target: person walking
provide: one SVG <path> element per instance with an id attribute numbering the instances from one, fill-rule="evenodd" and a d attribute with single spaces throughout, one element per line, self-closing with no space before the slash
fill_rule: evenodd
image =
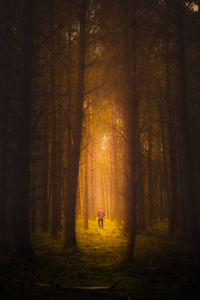
<path id="1" fill-rule="evenodd" d="M 99 228 L 103 229 L 103 219 L 105 215 L 105 213 L 102 207 L 100 207 L 98 211 L 98 222 Z"/>

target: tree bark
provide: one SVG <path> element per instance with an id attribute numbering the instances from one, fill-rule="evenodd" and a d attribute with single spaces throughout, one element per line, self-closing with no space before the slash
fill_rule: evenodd
<path id="1" fill-rule="evenodd" d="M 67 119 L 67 151 L 66 158 L 67 162 L 66 173 L 66 184 L 65 182 L 66 188 L 66 193 L 64 201 L 64 229 L 65 243 L 65 247 L 69 246 L 68 245 L 68 219 L 67 221 L 68 215 L 68 207 L 70 207 L 70 184 L 69 186 L 70 180 L 71 165 L 72 145 L 72 139 L 71 134 L 72 136 L 71 127 L 71 107 L 72 103 L 71 98 L 71 92 L 72 76 L 72 72 L 70 64 L 68 67 L 67 88 L 67 114 L 68 112 Z M 69 19 L 68 30 L 69 46 L 68 50 L 69 56 L 70 58 L 72 55 L 71 43 L 72 33 L 72 26 L 71 15 L 71 11 L 69 11 L 69 16 L 68 14 Z"/>
<path id="2" fill-rule="evenodd" d="M 2 97 L 0 118 L 1 122 L 1 138 L 0 142 L 1 146 L 0 148 L 1 154 L 0 152 L 1 157 L 0 164 L 1 171 L 0 182 L 0 241 L 1 247 L 0 251 L 5 251 L 6 244 L 6 240 L 8 225 L 7 223 L 8 219 L 7 205 L 8 200 L 7 193 L 7 180 L 8 158 L 7 154 L 8 150 L 8 129 L 9 105 L 10 107 L 9 100 L 7 94 L 1 92 L 1 97 Z M 9 90 L 9 76 L 8 78 L 10 63 L 10 43 L 8 37 L 8 33 L 5 29 L 4 38 L 1 44 L 1 54 L 5 59 L 5 69 L 3 68 L 0 73 L 1 78 L 1 82 L 6 82 L 7 86 L 7 90 Z M 7 26 L 9 27 L 11 15 L 10 8 L 10 1 L 8 0 L 1 5 L 1 9 L 5 10 L 6 16 Z"/>
<path id="3" fill-rule="evenodd" d="M 137 82 L 136 74 L 137 64 L 136 37 L 137 32 L 136 27 L 136 14 L 135 16 L 136 1 L 128 2 L 121 3 L 123 8 L 122 17 L 125 15 L 130 15 L 130 19 L 131 25 L 130 32 L 128 29 L 130 25 L 128 26 L 126 20 L 125 22 L 123 18 L 123 38 L 124 42 L 123 46 L 124 60 L 124 77 L 126 89 L 125 88 L 126 101 L 124 109 L 124 115 L 125 125 L 127 133 L 128 147 L 128 159 L 129 173 L 128 175 L 129 179 L 127 185 L 127 204 L 128 236 L 128 244 L 127 253 L 129 260 L 133 260 L 133 253 L 135 245 L 135 241 L 137 229 L 136 209 L 138 197 L 137 182 L 137 173 L 136 169 L 138 161 L 139 142 L 138 119 L 138 113 L 137 88 L 136 90 Z M 131 14 L 127 13 L 131 10 Z"/>
<path id="4" fill-rule="evenodd" d="M 51 52 L 51 62 L 50 71 L 51 93 L 51 118 L 52 124 L 51 122 L 52 136 L 51 135 L 52 143 L 52 153 L 51 174 L 52 196 L 52 213 L 51 232 L 54 239 L 58 239 L 58 230 L 60 229 L 61 211 L 60 187 L 58 185 L 59 172 L 58 167 L 58 143 L 62 141 L 58 141 L 58 123 L 59 121 L 57 115 L 58 113 L 57 109 L 56 92 L 56 72 L 54 58 L 55 50 L 55 46 L 56 38 L 52 39 Z M 55 1 L 51 0 L 50 14 L 51 18 L 51 32 L 55 31 L 54 8 L 54 2 Z"/>
<path id="5" fill-rule="evenodd" d="M 84 150 L 84 156 L 85 166 L 84 170 L 85 174 L 84 183 L 84 217 L 84 229 L 88 229 L 88 201 L 89 203 L 88 194 L 88 169 L 89 171 L 88 164 L 88 156 L 89 158 L 88 151 L 88 145 L 87 147 L 88 141 L 88 127 L 89 125 L 87 121 L 88 117 L 86 115 L 85 127 L 86 125 L 85 136 L 86 136 L 85 141 L 86 148 Z"/>
<path id="6" fill-rule="evenodd" d="M 16 191 L 13 206 L 13 238 L 17 256 L 18 255 L 26 257 L 33 257 L 33 252 L 30 239 L 29 224 L 28 202 L 30 195 L 30 165 L 31 143 L 32 119 L 32 103 L 33 99 L 32 90 L 32 72 L 33 54 L 34 32 L 34 20 L 35 2 L 34 0 L 24 1 L 23 14 L 24 54 L 23 69 L 24 72 L 23 77 L 23 95 L 21 103 L 21 115 L 19 121 L 19 125 L 18 129 L 19 139 L 17 146 L 16 176 Z"/>
<path id="7" fill-rule="evenodd" d="M 76 246 L 75 218 L 76 216 L 76 201 L 78 181 L 79 166 L 80 154 L 81 141 L 82 135 L 83 113 L 84 86 L 85 61 L 86 43 L 86 14 L 87 0 L 81 0 L 80 15 L 80 27 L 79 50 L 79 62 L 77 90 L 76 102 L 75 117 L 75 125 L 73 141 L 73 148 L 71 160 L 71 165 L 69 183 L 70 188 L 69 195 L 69 204 L 66 210 L 66 225 L 68 229 L 65 233 L 65 242 L 68 247 Z"/>
<path id="8" fill-rule="evenodd" d="M 179 71 L 179 83 L 178 90 L 180 98 L 180 120 L 181 140 L 183 160 L 184 174 L 185 197 L 186 219 L 187 225 L 186 229 L 187 233 L 187 238 L 190 240 L 195 241 L 198 235 L 197 209 L 195 189 L 195 182 L 193 166 L 191 144 L 190 135 L 189 112 L 189 107 L 187 89 L 186 59 L 186 53 L 184 25 L 184 14 L 185 8 L 181 1 L 177 1 L 176 4 L 177 28 L 178 55 Z"/>

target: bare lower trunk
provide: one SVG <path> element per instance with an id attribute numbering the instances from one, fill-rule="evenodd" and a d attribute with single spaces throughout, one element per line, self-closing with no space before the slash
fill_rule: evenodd
<path id="1" fill-rule="evenodd" d="M 85 192 L 84 197 L 84 228 L 87 229 L 88 229 L 88 196 L 88 147 L 86 147 L 84 151 L 85 151 L 84 155 L 85 165 L 85 172 L 84 189 Z M 86 117 L 86 130 L 85 134 L 86 136 L 85 141 L 85 145 L 89 144 L 88 143 L 88 127 L 89 125 L 87 121 L 87 115 Z"/>

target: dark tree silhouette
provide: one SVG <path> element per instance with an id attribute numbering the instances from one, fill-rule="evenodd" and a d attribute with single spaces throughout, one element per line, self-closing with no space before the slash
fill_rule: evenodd
<path id="1" fill-rule="evenodd" d="M 67 246 L 76 246 L 75 223 L 76 198 L 77 194 L 78 178 L 79 165 L 81 142 L 82 133 L 83 115 L 83 110 L 84 88 L 84 83 L 85 63 L 86 41 L 86 16 L 87 0 L 82 0 L 80 8 L 80 30 L 79 53 L 79 59 L 78 66 L 79 68 L 78 73 L 77 94 L 75 110 L 75 124 L 73 140 L 73 147 L 72 152 L 70 173 L 69 180 L 70 191 L 69 192 L 69 199 L 68 206 L 65 212 L 66 214 L 65 218 L 66 218 L 67 225 L 68 230 L 65 234 L 65 242 Z"/>
<path id="2" fill-rule="evenodd" d="M 15 194 L 13 205 L 13 222 L 12 226 L 14 243 L 16 252 L 18 255 L 28 257 L 33 255 L 30 239 L 29 218 L 29 210 L 28 203 L 30 195 L 30 166 L 32 122 L 32 105 L 33 101 L 32 84 L 33 53 L 34 37 L 34 23 L 35 1 L 25 1 L 23 9 L 23 69 L 22 67 L 23 74 L 23 94 L 19 105 L 18 128 L 17 127 L 18 142 L 16 146 Z"/>

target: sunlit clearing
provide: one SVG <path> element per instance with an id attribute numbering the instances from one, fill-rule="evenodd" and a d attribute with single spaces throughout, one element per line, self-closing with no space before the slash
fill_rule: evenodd
<path id="1" fill-rule="evenodd" d="M 103 230 L 100 230 L 98 224 L 97 220 L 89 220 L 89 231 L 85 232 L 83 225 L 83 220 L 77 218 L 76 224 L 77 232 L 78 246 L 91 254 L 91 252 L 95 251 L 95 254 L 100 253 L 107 253 L 107 257 L 103 257 L 104 264 L 105 262 L 110 263 L 116 260 L 116 257 L 120 255 L 126 251 L 127 239 L 124 233 L 123 226 L 118 225 L 107 218 L 105 218 Z"/>

